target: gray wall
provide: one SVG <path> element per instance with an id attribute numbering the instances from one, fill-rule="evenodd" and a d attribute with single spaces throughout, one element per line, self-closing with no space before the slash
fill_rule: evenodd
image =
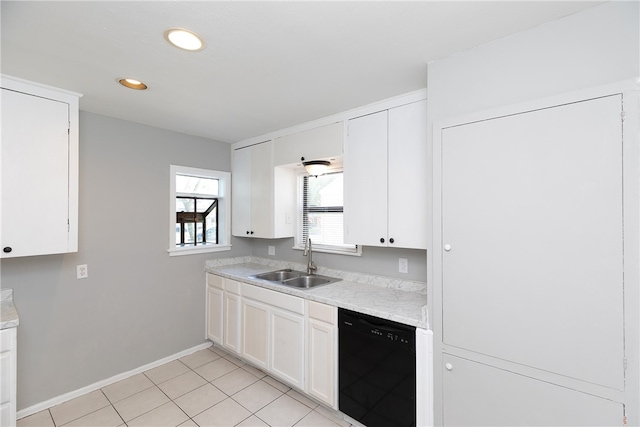
<path id="1" fill-rule="evenodd" d="M 244 240 L 232 239 L 233 251 L 210 254 L 168 257 L 169 164 L 174 164 L 225 171 L 230 171 L 230 148 L 227 144 L 88 113 L 80 112 L 80 166 L 79 249 L 78 253 L 1 260 L 1 287 L 14 289 L 14 299 L 20 315 L 18 334 L 18 410 L 22 409 L 141 366 L 205 342 L 205 288 L 204 261 L 216 257 L 251 255 L 251 244 Z M 88 264 L 89 278 L 80 280 L 76 279 L 76 264 Z"/>
<path id="2" fill-rule="evenodd" d="M 364 246 L 361 256 L 348 256 L 317 252 L 313 253 L 313 259 L 317 266 L 343 270 L 423 282 L 426 282 L 427 273 L 426 264 L 426 250 L 391 248 L 383 248 Z M 286 239 L 243 239 L 252 241 L 252 251 L 253 256 L 306 263 L 307 259 L 301 250 L 292 250 L 294 242 L 292 238 Z M 406 258 L 408 262 L 408 273 L 398 273 L 398 258 Z M 275 256 L 268 256 L 268 246 L 275 246 Z"/>

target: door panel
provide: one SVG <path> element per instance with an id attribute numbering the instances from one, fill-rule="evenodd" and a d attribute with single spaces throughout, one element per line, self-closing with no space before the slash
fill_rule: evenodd
<path id="1" fill-rule="evenodd" d="M 448 364 L 451 370 L 443 368 L 443 388 L 444 422 L 445 426 L 610 426 L 623 424 L 624 409 L 622 404 L 517 374 L 446 354 L 444 354 L 443 363 Z"/>
<path id="2" fill-rule="evenodd" d="M 611 96 L 443 129 L 442 139 L 443 295 L 443 343 L 620 390 L 624 387 L 623 291 L 622 268 L 622 167 L 621 96 Z"/>
<path id="3" fill-rule="evenodd" d="M 69 107 L 67 103 L 2 89 L 2 246 L 12 247 L 13 251 L 3 257 L 51 254 L 68 252 L 69 246 Z"/>

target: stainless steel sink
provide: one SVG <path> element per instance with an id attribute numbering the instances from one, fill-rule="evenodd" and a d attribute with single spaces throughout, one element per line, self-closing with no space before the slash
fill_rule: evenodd
<path id="1" fill-rule="evenodd" d="M 288 279 L 296 278 L 304 274 L 304 273 L 299 272 L 288 269 L 284 269 L 286 270 L 281 270 L 264 273 L 253 276 L 258 279 L 277 282 L 281 282 Z"/>
<path id="2" fill-rule="evenodd" d="M 325 285 L 339 281 L 340 279 L 333 278 L 331 277 L 305 273 L 289 269 L 284 269 L 275 271 L 263 273 L 251 276 L 250 277 L 300 289 L 309 289 Z"/>

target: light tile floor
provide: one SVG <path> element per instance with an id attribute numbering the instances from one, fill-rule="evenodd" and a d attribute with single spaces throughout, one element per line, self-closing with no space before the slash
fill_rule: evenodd
<path id="1" fill-rule="evenodd" d="M 296 391 L 227 353 L 218 347 L 210 347 L 123 380 L 48 409 L 18 420 L 17 427 L 97 426 L 102 427 L 137 426 L 159 427 L 164 426 L 217 426 L 224 427 L 239 426 L 248 427 L 261 426 L 284 427 L 350 427 L 349 423 L 336 417 L 335 412 L 316 403 Z"/>

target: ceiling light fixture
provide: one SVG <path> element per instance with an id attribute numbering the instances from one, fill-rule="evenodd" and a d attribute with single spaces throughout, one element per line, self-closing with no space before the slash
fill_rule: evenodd
<path id="1" fill-rule="evenodd" d="M 117 80 L 119 84 L 128 88 L 136 90 L 145 90 L 149 87 L 148 86 L 140 81 L 134 79 L 128 78 L 122 78 Z"/>
<path id="2" fill-rule="evenodd" d="M 204 40 L 197 34 L 188 30 L 177 28 L 171 28 L 164 31 L 164 36 L 167 41 L 173 45 L 179 48 L 190 51 L 198 51 L 204 49 L 205 45 Z"/>
<path id="3" fill-rule="evenodd" d="M 306 170 L 309 174 L 317 177 L 324 174 L 327 170 L 330 163 L 329 161 L 323 160 L 304 161 L 304 158 L 301 157 L 302 163 Z"/>

